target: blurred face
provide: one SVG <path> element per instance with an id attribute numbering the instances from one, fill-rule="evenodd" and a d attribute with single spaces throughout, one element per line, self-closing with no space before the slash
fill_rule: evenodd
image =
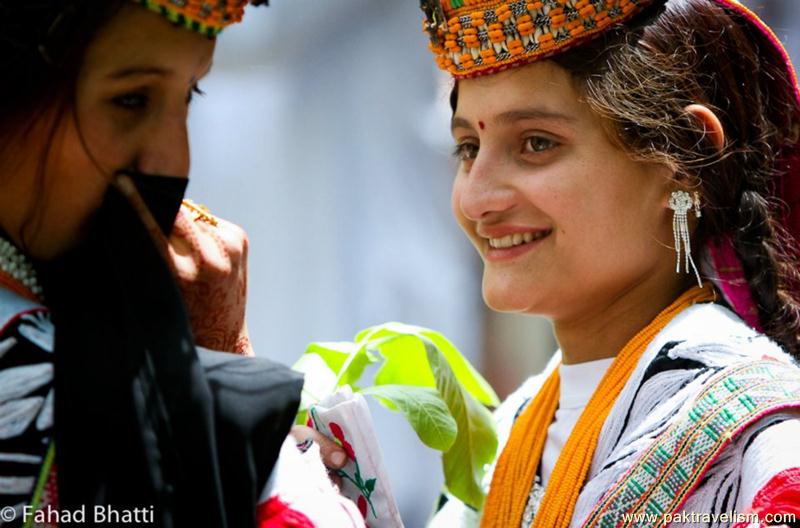
<path id="1" fill-rule="evenodd" d="M 189 170 L 189 153 L 186 124 L 190 101 L 200 79 L 210 68 L 215 43 L 204 37 L 174 26 L 160 16 L 130 3 L 123 6 L 119 12 L 100 32 L 88 48 L 77 80 L 75 104 L 60 123 L 53 140 L 45 168 L 45 192 L 34 197 L 38 218 L 26 236 L 30 253 L 39 258 L 52 258 L 76 243 L 91 213 L 99 206 L 112 174 L 123 169 L 134 169 L 144 173 L 186 178 Z M 27 138 L 22 150 L 26 160 L 16 174 L 16 182 L 34 182 L 48 128 L 43 125 Z"/>
<path id="2" fill-rule="evenodd" d="M 491 76 L 459 81 L 458 102 L 452 124 L 459 166 L 452 191 L 452 208 L 458 222 L 484 260 L 483 294 L 492 309 L 545 315 L 557 320 L 580 316 L 581 310 L 609 303 L 642 282 L 674 270 L 675 260 L 672 244 L 671 211 L 666 207 L 669 194 L 675 187 L 666 168 L 634 161 L 610 141 L 600 118 L 583 102 L 567 71 L 547 60 Z"/>

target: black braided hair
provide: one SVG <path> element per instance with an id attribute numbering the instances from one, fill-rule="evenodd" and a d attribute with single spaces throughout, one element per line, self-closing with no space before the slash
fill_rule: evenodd
<path id="1" fill-rule="evenodd" d="M 754 190 L 745 190 L 741 195 L 738 211 L 741 222 L 734 238 L 734 247 L 742 263 L 758 313 L 759 318 L 764 325 L 764 330 L 788 350 L 793 351 L 799 349 L 797 328 L 800 327 L 800 307 L 790 292 L 795 289 L 798 283 L 798 269 L 794 258 L 785 253 L 787 238 L 776 218 L 776 206 L 771 204 L 763 195 Z"/>

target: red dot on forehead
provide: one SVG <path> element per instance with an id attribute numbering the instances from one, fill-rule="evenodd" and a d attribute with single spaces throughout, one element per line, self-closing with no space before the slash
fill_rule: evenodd
<path id="1" fill-rule="evenodd" d="M 481 130 L 485 129 L 485 123 L 483 121 L 479 121 L 479 126 Z"/>

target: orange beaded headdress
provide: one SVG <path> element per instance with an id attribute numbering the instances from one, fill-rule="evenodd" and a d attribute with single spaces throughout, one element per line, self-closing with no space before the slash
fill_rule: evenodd
<path id="1" fill-rule="evenodd" d="M 210 37 L 216 36 L 227 26 L 241 21 L 248 0 L 133 0 L 137 3 L 164 16 L 171 21 L 176 24 Z"/>
<path id="2" fill-rule="evenodd" d="M 421 6 L 426 15 L 424 27 L 431 37 L 430 47 L 436 56 L 438 66 L 459 79 L 488 73 L 547 57 L 599 34 L 610 25 L 629 20 L 653 2 L 652 0 L 421 0 Z"/>

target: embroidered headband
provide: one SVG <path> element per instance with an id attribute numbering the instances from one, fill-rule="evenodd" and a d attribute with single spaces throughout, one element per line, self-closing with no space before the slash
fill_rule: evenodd
<path id="1" fill-rule="evenodd" d="M 449 72 L 456 79 L 488 75 L 516 66 L 520 66 L 564 52 L 629 21 L 648 7 L 663 0 L 421 0 L 421 7 L 426 16 L 422 27 L 429 35 L 430 47 L 440 68 Z M 732 237 L 727 237 L 719 244 L 710 244 L 706 247 L 707 265 L 704 270 L 714 281 L 737 314 L 752 327 L 761 330 L 758 312 L 740 260 L 734 248 Z M 800 141 L 778 155 L 775 166 L 782 176 L 776 180 L 774 197 L 787 206 L 788 213 L 780 220 L 784 228 L 794 238 L 792 251 L 798 254 L 800 238 Z M 772 49 L 780 55 L 784 75 L 775 78 L 775 83 L 790 83 L 800 106 L 800 89 L 796 73 L 787 51 L 771 29 L 756 15 L 736 0 L 709 0 L 740 16 L 753 29 L 761 49 Z"/>
<path id="2" fill-rule="evenodd" d="M 132 0 L 144 7 L 162 15 L 175 24 L 210 37 L 216 36 L 226 27 L 232 24 L 240 22 L 243 16 L 248 0 Z M 255 4 L 266 2 L 253 2 Z"/>
<path id="3" fill-rule="evenodd" d="M 500 2 L 496 0 L 421 0 L 421 7 L 426 16 L 423 27 L 430 37 L 430 48 L 436 56 L 437 65 L 457 78 L 465 78 L 486 74 L 549 57 L 600 34 L 611 25 L 629 20 L 653 2 L 653 0 L 516 0 Z"/>

